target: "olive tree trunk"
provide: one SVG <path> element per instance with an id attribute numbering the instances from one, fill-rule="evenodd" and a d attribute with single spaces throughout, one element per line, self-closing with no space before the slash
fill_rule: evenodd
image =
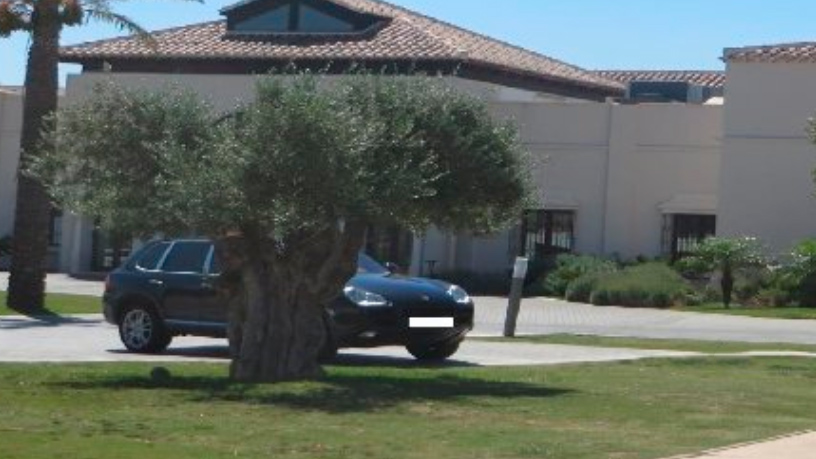
<path id="1" fill-rule="evenodd" d="M 236 240 L 222 241 L 218 244 L 219 254 L 226 269 L 230 310 L 229 336 L 231 356 L 230 376 L 233 380 L 244 382 L 277 382 L 320 378 L 324 374 L 318 359 L 328 337 L 325 309 L 329 302 L 340 295 L 345 284 L 357 271 L 357 254 L 363 245 L 365 225 L 346 225 L 342 228 L 335 228 L 290 239 L 283 245 L 251 236 L 248 232 Z M 302 247 L 305 240 L 308 248 Z"/>

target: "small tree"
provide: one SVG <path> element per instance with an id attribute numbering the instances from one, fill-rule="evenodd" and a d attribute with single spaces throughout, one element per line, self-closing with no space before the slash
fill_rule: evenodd
<path id="1" fill-rule="evenodd" d="M 100 88 L 91 99 L 62 111 L 50 138 L 56 145 L 31 168 L 66 209 L 100 219 L 103 226 L 136 235 L 198 233 L 215 239 L 230 297 L 230 342 L 233 360 L 231 377 L 244 381 L 276 381 L 316 377 L 322 373 L 316 360 L 326 337 L 323 306 L 335 298 L 356 271 L 356 261 L 370 224 L 396 224 L 420 232 L 432 224 L 451 231 L 466 229 L 489 233 L 517 220 L 529 191 L 515 128 L 495 123 L 482 102 L 461 94 L 436 79 L 363 76 L 348 76 L 333 84 L 322 84 L 318 77 L 304 76 L 270 77 L 259 84 L 255 101 L 220 121 L 211 110 L 190 94 L 133 92 L 112 87 Z"/>
<path id="2" fill-rule="evenodd" d="M 812 239 L 808 239 L 797 244 L 791 252 L 789 260 L 778 272 L 778 282 L 782 288 L 790 294 L 790 297 L 803 306 L 808 306 L 813 307 L 816 299 L 816 240 Z"/>
<path id="3" fill-rule="evenodd" d="M 735 281 L 735 277 L 740 271 L 765 265 L 762 248 L 757 239 L 753 238 L 725 238 L 711 237 L 700 244 L 693 250 L 692 255 L 680 261 L 681 266 L 686 269 L 698 272 L 710 273 L 719 272 L 721 276 L 721 286 L 723 303 L 726 308 L 730 308 Z"/>

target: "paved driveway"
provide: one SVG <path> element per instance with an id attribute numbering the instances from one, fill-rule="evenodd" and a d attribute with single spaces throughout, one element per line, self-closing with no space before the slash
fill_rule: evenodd
<path id="1" fill-rule="evenodd" d="M 610 307 L 597 307 L 551 299 L 538 298 L 524 300 L 520 314 L 518 330 L 519 334 L 556 334 L 560 333 L 671 339 L 689 339 L 715 341 L 770 342 L 808 344 L 816 344 L 816 321 L 780 320 L 643 309 L 634 309 Z M 502 333 L 507 300 L 502 298 L 481 297 L 476 299 L 477 315 L 475 334 L 485 336 L 498 336 Z M 103 290 L 102 282 L 84 281 L 73 279 L 65 275 L 48 275 L 47 288 L 49 292 L 91 295 L 100 296 Z M 0 290 L 6 289 L 7 273 L 0 273 Z"/>
<path id="2" fill-rule="evenodd" d="M 176 338 L 167 354 L 159 356 L 146 356 L 126 353 L 118 338 L 116 328 L 103 322 L 96 314 L 65 319 L 39 320 L 20 317 L 0 318 L 0 362 L 99 362 L 122 361 L 223 361 L 227 356 L 226 340 L 200 338 Z M 468 341 L 463 346 L 452 364 L 490 366 L 529 365 L 546 365 L 567 363 L 636 360 L 646 358 L 688 356 L 692 353 L 619 349 L 592 348 L 573 346 L 523 344 Z M 391 364 L 396 365 L 416 365 L 415 361 L 403 348 L 390 347 L 368 350 L 343 350 L 340 362 Z"/>

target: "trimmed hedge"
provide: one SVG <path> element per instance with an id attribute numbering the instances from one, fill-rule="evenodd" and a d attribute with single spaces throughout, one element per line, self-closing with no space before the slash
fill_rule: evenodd
<path id="1" fill-rule="evenodd" d="M 547 275 L 544 281 L 544 288 L 547 293 L 551 295 L 562 297 L 566 296 L 573 283 L 582 277 L 596 273 L 608 273 L 616 271 L 618 267 L 616 263 L 612 261 L 600 258 L 589 256 L 561 255 L 556 260 L 556 266 L 554 270 Z"/>
<path id="2" fill-rule="evenodd" d="M 590 278 L 580 281 L 592 286 L 588 301 L 595 305 L 603 306 L 608 305 L 631 307 L 667 308 L 683 302 L 691 290 L 685 280 L 675 271 L 670 267 L 662 263 L 649 263 L 631 267 L 618 272 L 602 275 L 594 279 Z M 582 286 L 581 295 L 585 292 L 586 286 Z"/>

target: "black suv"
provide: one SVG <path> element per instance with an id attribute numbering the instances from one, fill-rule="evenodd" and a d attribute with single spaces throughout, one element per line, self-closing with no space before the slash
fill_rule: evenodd
<path id="1" fill-rule="evenodd" d="M 220 272 L 214 253 L 213 242 L 205 240 L 152 241 L 137 252 L 121 267 L 111 273 L 106 280 L 104 299 L 104 314 L 107 321 L 118 326 L 121 340 L 130 351 L 142 353 L 157 353 L 166 350 L 174 336 L 187 335 L 226 338 L 227 307 L 217 294 L 214 285 Z M 412 355 L 421 360 L 438 360 L 452 356 L 473 326 L 474 305 L 467 293 L 459 287 L 431 279 L 412 278 L 396 275 L 366 255 L 360 254 L 358 273 L 327 308 L 327 324 L 331 347 L 325 353 L 331 355 L 338 348 L 395 345 L 405 346 Z"/>

